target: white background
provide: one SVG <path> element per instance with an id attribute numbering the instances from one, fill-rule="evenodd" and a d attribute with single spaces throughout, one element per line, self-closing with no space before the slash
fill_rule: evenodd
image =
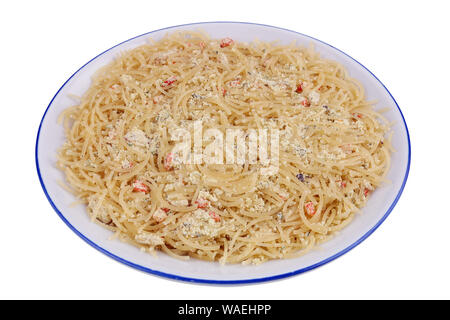
<path id="1" fill-rule="evenodd" d="M 302 299 L 337 298 L 450 298 L 450 212 L 448 202 L 450 196 L 448 147 L 450 111 L 449 95 L 450 87 L 449 9 L 446 1 L 242 1 L 174 1 L 90 1 L 2 1 L 0 5 L 0 109 L 1 168 L 0 271 L 0 298 L 105 298 L 170 299 Z M 402 109 L 410 130 L 412 145 L 412 163 L 410 176 L 403 195 L 389 218 L 374 234 L 356 248 L 337 260 L 310 272 L 283 280 L 258 285 L 226 287 L 198 285 L 172 281 L 139 272 L 114 261 L 89 246 L 68 229 L 53 210 L 45 197 L 38 180 L 34 160 L 34 147 L 39 122 L 50 100 L 66 79 L 81 66 L 96 55 L 123 40 L 156 29 L 184 23 L 216 20 L 245 21 L 268 24 L 298 31 L 325 41 L 351 55 L 371 70 L 390 90 Z"/>

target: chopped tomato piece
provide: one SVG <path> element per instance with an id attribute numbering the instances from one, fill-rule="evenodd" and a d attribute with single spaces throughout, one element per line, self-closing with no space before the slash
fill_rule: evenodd
<path id="1" fill-rule="evenodd" d="M 140 180 L 135 180 L 132 185 L 133 187 L 133 191 L 136 192 L 141 192 L 148 193 L 150 190 L 150 188 Z"/>
<path id="2" fill-rule="evenodd" d="M 364 191 L 364 196 L 367 197 L 370 192 L 371 191 L 367 188 L 365 188 Z"/>
<path id="3" fill-rule="evenodd" d="M 240 85 L 240 81 L 238 80 L 232 80 L 234 81 L 230 81 L 229 84 L 230 87 L 238 87 Z"/>
<path id="4" fill-rule="evenodd" d="M 170 209 L 166 208 L 161 208 L 161 210 L 162 210 L 166 213 L 170 211 Z"/>
<path id="5" fill-rule="evenodd" d="M 177 79 L 175 76 L 172 76 L 170 77 L 161 84 L 162 87 L 167 87 L 171 85 L 178 80 Z"/>
<path id="6" fill-rule="evenodd" d="M 227 47 L 233 44 L 234 42 L 231 38 L 227 37 L 227 38 L 222 39 L 220 43 L 220 47 L 222 48 Z"/>
<path id="7" fill-rule="evenodd" d="M 304 92 L 303 91 L 303 88 L 301 83 L 299 84 L 298 84 L 296 89 L 295 92 L 300 93 Z"/>
<path id="8" fill-rule="evenodd" d="M 171 170 L 173 167 L 174 154 L 169 152 L 164 160 L 164 168 L 167 170 Z"/>
<path id="9" fill-rule="evenodd" d="M 315 207 L 313 203 L 310 201 L 305 204 L 305 207 L 307 215 L 312 216 L 316 213 Z"/>
<path id="10" fill-rule="evenodd" d="M 217 213 L 213 211 L 209 211 L 209 216 L 216 222 L 220 222 L 221 218 L 220 217 Z"/>
<path id="11" fill-rule="evenodd" d="M 200 208 L 205 208 L 209 206 L 209 201 L 205 199 L 201 198 L 198 198 L 195 202 L 196 205 L 197 203 L 197 207 Z"/>
<path id="12" fill-rule="evenodd" d="M 345 188 L 347 185 L 348 184 L 344 181 L 339 181 L 341 180 L 337 181 L 337 182 L 340 186 L 341 188 Z"/>
<path id="13" fill-rule="evenodd" d="M 311 103 L 310 102 L 306 97 L 301 103 L 302 105 L 306 107 L 310 107 Z"/>

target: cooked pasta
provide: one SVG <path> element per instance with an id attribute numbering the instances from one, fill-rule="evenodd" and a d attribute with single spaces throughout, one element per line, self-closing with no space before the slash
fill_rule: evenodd
<path id="1" fill-rule="evenodd" d="M 71 191 L 87 205 L 87 210 L 92 219 L 114 232 L 117 237 L 153 254 L 158 250 L 181 259 L 195 258 L 226 263 L 256 264 L 272 259 L 295 257 L 303 254 L 347 225 L 365 203 L 371 192 L 383 182 L 389 167 L 391 149 L 388 123 L 365 97 L 364 89 L 339 63 L 321 58 L 314 48 L 255 41 L 248 44 L 227 39 L 215 40 L 200 32 L 172 33 L 157 42 L 153 41 L 122 54 L 94 75 L 91 86 L 77 104 L 61 113 L 67 139 L 59 151 L 57 164 L 64 172 Z M 207 129 L 213 129 L 227 137 L 230 129 L 240 129 L 237 142 L 223 152 L 220 135 L 206 136 Z M 188 149 L 200 154 L 198 159 L 188 158 L 173 149 L 182 139 Z M 265 141 L 270 158 L 261 153 L 251 153 L 251 147 L 258 143 L 260 152 Z M 203 161 L 211 145 L 220 147 L 211 153 L 216 162 Z M 203 141 L 199 146 L 195 141 L 196 137 Z M 178 134 L 180 128 L 184 128 L 184 134 Z"/>

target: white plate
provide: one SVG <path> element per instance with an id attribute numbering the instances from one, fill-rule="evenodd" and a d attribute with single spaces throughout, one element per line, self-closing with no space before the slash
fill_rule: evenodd
<path id="1" fill-rule="evenodd" d="M 143 271 L 168 278 L 194 282 L 226 284 L 262 282 L 287 277 L 310 270 L 335 259 L 355 247 L 371 234 L 388 216 L 400 197 L 408 176 L 410 161 L 410 144 L 408 130 L 400 109 L 392 96 L 382 83 L 366 68 L 348 55 L 321 41 L 293 31 L 265 25 L 235 22 L 213 22 L 191 24 L 171 27 L 147 33 L 121 43 L 97 56 L 82 67 L 63 84 L 50 103 L 41 121 L 38 133 L 36 147 L 36 162 L 39 178 L 45 193 L 52 206 L 64 222 L 79 236 L 95 248 L 118 261 Z M 84 206 L 70 207 L 75 197 L 60 187 L 57 181 L 64 179 L 63 174 L 55 167 L 56 151 L 64 140 L 63 128 L 57 124 L 57 118 L 61 111 L 75 103 L 69 98 L 69 94 L 81 95 L 89 87 L 91 75 L 102 66 L 108 63 L 121 52 L 144 44 L 148 38 L 159 39 L 169 31 L 201 29 L 207 32 L 214 38 L 230 37 L 236 40 L 249 42 L 257 38 L 263 41 L 278 40 L 285 45 L 296 39 L 300 44 L 307 45 L 312 42 L 323 57 L 338 61 L 346 67 L 351 76 L 361 81 L 367 92 L 368 100 L 378 100 L 378 107 L 391 108 L 385 115 L 389 120 L 395 123 L 393 127 L 394 134 L 392 143 L 396 151 L 392 156 L 392 166 L 387 177 L 392 182 L 377 189 L 371 196 L 366 206 L 347 227 L 329 241 L 300 258 L 283 260 L 273 260 L 257 266 L 229 265 L 222 266 L 217 263 L 194 260 L 180 261 L 160 252 L 156 258 L 132 246 L 116 240 L 109 240 L 110 232 L 98 225 L 91 222 Z"/>

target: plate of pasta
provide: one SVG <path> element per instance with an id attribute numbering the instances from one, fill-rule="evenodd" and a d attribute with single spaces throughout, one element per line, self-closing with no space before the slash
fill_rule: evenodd
<path id="1" fill-rule="evenodd" d="M 313 269 L 335 259 L 361 243 L 387 218 L 401 195 L 409 173 L 410 157 L 409 133 L 401 110 L 388 90 L 369 70 L 347 54 L 319 40 L 294 31 L 266 25 L 237 22 L 206 22 L 171 27 L 146 33 L 123 42 L 103 52 L 84 65 L 67 80 L 52 99 L 40 123 L 35 152 L 38 175 L 45 194 L 60 218 L 79 236 L 96 249 L 118 261 L 145 272 L 177 280 L 219 284 L 251 283 L 280 279 Z"/>

